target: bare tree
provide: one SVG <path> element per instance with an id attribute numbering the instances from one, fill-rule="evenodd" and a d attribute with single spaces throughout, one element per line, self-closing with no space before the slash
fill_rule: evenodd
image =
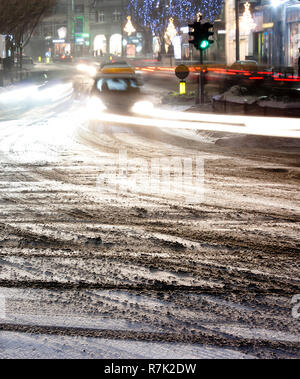
<path id="1" fill-rule="evenodd" d="M 11 49 L 13 53 L 17 51 L 20 57 L 22 56 L 23 48 L 29 41 L 36 27 L 42 18 L 55 4 L 57 0 L 0 0 L 0 34 L 5 34 L 7 37 L 7 48 Z M 20 66 L 22 66 L 22 62 L 20 58 Z"/>

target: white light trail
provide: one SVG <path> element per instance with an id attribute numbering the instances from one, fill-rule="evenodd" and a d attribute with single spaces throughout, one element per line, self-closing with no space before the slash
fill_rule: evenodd
<path id="1" fill-rule="evenodd" d="M 0 95 L 0 102 L 6 103 L 9 102 L 9 103 L 18 102 L 25 100 L 32 97 L 32 96 L 36 96 L 36 95 L 38 91 L 38 87 L 33 85 L 31 86 L 25 86 L 21 88 L 18 88 L 5 91 Z"/>
<path id="2" fill-rule="evenodd" d="M 165 128 L 179 129 L 202 130 L 225 132 L 266 136 L 300 138 L 300 128 L 299 119 L 267 117 L 240 116 L 205 114 L 187 113 L 154 109 L 151 113 L 160 118 L 149 118 L 133 116 L 127 116 L 103 112 L 99 112 L 97 116 L 97 120 L 110 123 L 137 126 Z"/>
<path id="3" fill-rule="evenodd" d="M 39 87 L 35 85 L 25 86 L 15 88 L 5 91 L 0 94 L 0 104 L 25 104 L 29 102 L 37 103 L 41 101 L 58 101 L 63 99 L 70 95 L 73 91 L 73 86 L 71 82 L 64 83 L 56 84 L 51 86 L 43 87 Z"/>

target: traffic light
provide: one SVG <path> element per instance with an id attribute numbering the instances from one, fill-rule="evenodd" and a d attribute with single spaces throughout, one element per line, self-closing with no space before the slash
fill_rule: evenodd
<path id="1" fill-rule="evenodd" d="M 189 28 L 194 29 L 188 33 L 191 36 L 195 38 L 191 40 L 189 40 L 189 43 L 193 44 L 196 49 L 198 50 L 202 50 L 202 51 L 210 47 L 210 45 L 215 42 L 209 38 L 215 33 L 210 29 L 213 28 L 213 24 L 207 22 L 203 24 L 200 22 L 196 22 L 196 21 L 192 24 L 188 24 Z"/>
<path id="2" fill-rule="evenodd" d="M 202 34 L 202 26 L 201 22 L 196 22 L 196 20 L 193 24 L 189 24 L 188 27 L 193 30 L 188 32 L 188 34 L 193 37 L 194 37 L 193 39 L 189 40 L 189 43 L 193 44 L 196 49 L 199 49 L 199 45 L 200 37 Z"/>
<path id="3" fill-rule="evenodd" d="M 201 26 L 203 26 L 203 34 L 204 38 L 202 41 L 203 49 L 210 47 L 210 45 L 214 43 L 214 40 L 211 40 L 210 37 L 214 35 L 213 28 L 214 25 L 212 23 L 208 22 L 207 22 Z"/>

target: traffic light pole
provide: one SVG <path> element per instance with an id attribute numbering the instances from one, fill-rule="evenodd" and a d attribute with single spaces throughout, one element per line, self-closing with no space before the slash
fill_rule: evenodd
<path id="1" fill-rule="evenodd" d="M 203 50 L 200 50 L 200 70 L 198 78 L 198 84 L 196 100 L 196 104 L 204 104 L 204 74 L 202 66 L 203 66 Z"/>

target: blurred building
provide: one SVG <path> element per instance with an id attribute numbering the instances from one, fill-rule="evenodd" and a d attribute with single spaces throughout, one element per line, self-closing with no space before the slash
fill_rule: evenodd
<path id="1" fill-rule="evenodd" d="M 226 58 L 227 64 L 232 64 L 236 59 L 235 9 L 236 3 L 240 4 L 238 8 L 240 23 L 240 38 L 239 43 L 240 49 L 240 59 L 255 59 L 258 63 L 273 67 L 280 66 L 286 66 L 295 67 L 298 56 L 298 48 L 300 48 L 300 2 L 297 0 L 248 0 L 251 17 L 245 17 L 245 7 L 246 1 L 225 0 L 226 30 Z"/>
<path id="2" fill-rule="evenodd" d="M 91 50 L 94 56 L 100 56 L 104 54 L 124 55 L 133 57 L 142 53 L 143 51 L 143 35 L 139 30 L 135 30 L 131 33 L 126 33 L 125 28 L 128 22 L 127 18 L 128 14 L 127 12 L 128 0 L 94 0 L 90 10 Z"/>
<path id="3" fill-rule="evenodd" d="M 69 53 L 76 57 L 91 55 L 98 56 L 109 54 L 132 57 L 157 55 L 160 48 L 158 40 L 149 30 L 140 28 L 136 25 L 132 25 L 134 30 L 131 34 L 128 26 L 128 0 L 58 0 L 54 8 L 41 22 L 36 29 L 29 44 L 25 49 L 26 54 L 36 58 L 49 56 L 53 57 Z M 215 33 L 214 38 L 215 42 L 205 54 L 206 61 L 218 61 L 223 62 L 225 58 L 225 33 L 224 12 L 215 23 Z M 197 52 L 192 51 L 189 41 L 187 25 L 182 25 L 178 30 L 178 34 L 173 42 L 174 54 L 177 59 L 197 59 Z"/>
<path id="4" fill-rule="evenodd" d="M 288 1 L 282 0 L 261 1 L 261 6 L 254 9 L 254 19 L 256 26 L 253 32 L 253 44 L 252 49 L 253 55 L 259 62 L 274 66 L 296 66 L 296 62 L 298 57 L 298 48 L 300 48 L 300 2 L 297 0 Z"/>
<path id="5" fill-rule="evenodd" d="M 56 54 L 61 53 L 68 49 L 70 50 L 70 44 L 67 27 L 68 27 L 68 6 L 69 0 L 59 0 L 55 6 L 39 24 L 35 30 L 29 43 L 24 50 L 26 54 L 36 58 L 36 57 L 40 56 L 44 58 L 45 56 L 50 54 L 52 56 Z"/>
<path id="6" fill-rule="evenodd" d="M 75 56 L 98 55 L 109 53 L 118 55 L 122 55 L 122 49 L 126 50 L 126 46 L 122 45 L 123 30 L 126 20 L 127 0 L 58 0 L 56 5 L 49 15 L 47 15 L 37 27 L 29 44 L 26 50 L 29 54 L 36 57 L 40 56 L 44 57 L 50 53 L 51 57 L 61 54 L 69 53 Z M 132 37 L 129 44 L 134 45 L 134 50 L 138 51 L 142 49 L 139 33 L 135 33 L 135 38 Z"/>

